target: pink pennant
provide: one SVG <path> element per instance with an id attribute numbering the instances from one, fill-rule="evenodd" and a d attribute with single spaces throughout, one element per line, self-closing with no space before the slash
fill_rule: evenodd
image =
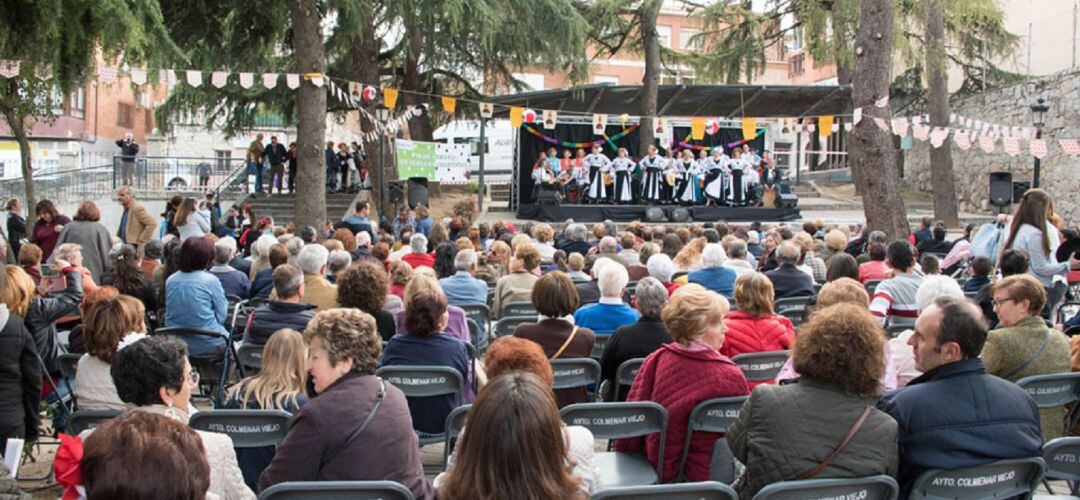
<path id="1" fill-rule="evenodd" d="M 907 135 L 908 126 L 909 124 L 908 120 L 904 117 L 897 117 L 892 120 L 892 127 L 893 133 L 897 135 L 902 137 Z"/>
<path id="2" fill-rule="evenodd" d="M 47 65 L 42 65 L 35 68 L 35 76 L 39 79 L 44 81 L 52 78 L 53 72 L 51 66 Z"/>
<path id="3" fill-rule="evenodd" d="M 1036 158 L 1043 159 L 1048 153 L 1048 145 L 1046 139 L 1033 139 L 1029 142 L 1031 154 Z"/>
<path id="4" fill-rule="evenodd" d="M 1020 139 L 1013 137 L 1008 137 L 1002 139 L 1003 147 L 1004 151 L 1011 156 L 1017 156 L 1020 152 Z"/>
<path id="5" fill-rule="evenodd" d="M 214 87 L 218 88 L 222 88 L 227 84 L 228 72 L 222 71 L 214 71 L 211 76 L 211 82 Z"/>
<path id="6" fill-rule="evenodd" d="M 197 70 L 186 70 L 186 80 L 188 84 L 194 87 L 199 87 L 202 83 L 202 72 Z"/>
<path id="7" fill-rule="evenodd" d="M 967 133 L 962 131 L 958 131 L 954 133 L 953 138 L 954 142 L 960 149 L 965 151 L 969 150 L 972 145 L 970 135 Z"/>
<path id="8" fill-rule="evenodd" d="M 13 78 L 19 74 L 21 67 L 21 61 L 17 60 L 0 60 L 0 76 L 7 78 Z"/>
<path id="9" fill-rule="evenodd" d="M 935 148 L 939 148 L 943 145 L 945 140 L 949 134 L 949 129 L 940 127 L 935 127 L 930 134 L 930 139 L 931 145 Z"/>
<path id="10" fill-rule="evenodd" d="M 99 72 L 99 77 L 100 81 L 106 84 L 111 85 L 116 84 L 118 79 L 118 69 L 114 66 L 102 66 Z"/>
<path id="11" fill-rule="evenodd" d="M 874 117 L 874 123 L 883 131 L 888 132 L 890 131 L 890 127 L 888 123 L 885 119 L 878 117 Z"/>
<path id="12" fill-rule="evenodd" d="M 262 80 L 263 86 L 267 89 L 273 89 L 277 84 L 279 78 L 279 74 L 273 73 L 263 73 L 262 76 Z"/>
<path id="13" fill-rule="evenodd" d="M 147 80 L 147 73 L 145 69 L 139 68 L 134 68 L 130 70 L 130 77 L 133 84 L 140 86 L 146 84 Z"/>
<path id="14" fill-rule="evenodd" d="M 287 73 L 286 76 L 286 85 L 291 89 L 297 89 L 300 84 L 300 75 L 295 73 Z"/>
<path id="15" fill-rule="evenodd" d="M 922 141 L 926 141 L 928 139 L 930 131 L 930 127 L 926 125 L 920 123 L 920 124 L 913 125 L 913 137 L 918 140 Z"/>
<path id="16" fill-rule="evenodd" d="M 246 89 L 250 88 L 253 84 L 253 73 L 239 73 L 239 83 L 242 88 Z"/>
<path id="17" fill-rule="evenodd" d="M 1071 156 L 1075 156 L 1080 155 L 1080 140 L 1076 139 L 1059 139 L 1059 144 L 1063 151 L 1067 154 Z"/>
<path id="18" fill-rule="evenodd" d="M 978 139 L 980 148 L 987 153 L 993 153 L 996 148 L 996 139 L 993 137 L 984 135 L 980 135 Z"/>

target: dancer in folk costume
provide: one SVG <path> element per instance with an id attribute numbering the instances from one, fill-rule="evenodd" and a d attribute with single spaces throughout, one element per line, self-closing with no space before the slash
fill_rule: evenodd
<path id="1" fill-rule="evenodd" d="M 686 205 L 692 205 L 700 202 L 700 189 L 698 185 L 699 171 L 698 161 L 694 159 L 694 154 L 692 150 L 687 149 L 682 151 L 683 157 L 678 163 L 681 174 L 681 178 L 675 193 L 676 202 Z"/>
<path id="2" fill-rule="evenodd" d="M 729 178 L 727 171 L 730 159 L 724 154 L 721 146 L 717 146 L 712 149 L 712 155 L 702 164 L 702 169 L 705 171 L 703 192 L 707 201 L 707 205 L 713 205 L 720 204 L 724 199 L 725 188 Z"/>
<path id="3" fill-rule="evenodd" d="M 750 162 L 752 158 L 749 154 L 744 154 L 742 149 L 736 147 L 733 151 L 733 156 L 730 163 L 731 179 L 727 195 L 727 200 L 730 205 L 736 206 L 745 204 L 748 196 L 747 185 L 748 176 L 747 171 L 753 168 Z"/>
<path id="4" fill-rule="evenodd" d="M 619 204 L 626 204 L 633 202 L 633 192 L 630 173 L 636 164 L 628 156 L 628 152 L 626 148 L 619 148 L 617 153 L 618 157 L 612 161 L 612 167 L 615 175 L 614 194 L 614 201 Z"/>
<path id="5" fill-rule="evenodd" d="M 638 164 L 644 168 L 641 196 L 646 203 L 654 204 L 658 204 L 662 202 L 663 167 L 666 163 L 665 159 L 659 155 L 655 145 L 648 146 L 648 154 Z"/>
<path id="6" fill-rule="evenodd" d="M 611 171 L 611 160 L 601 153 L 601 147 L 597 145 L 592 147 L 592 153 L 584 157 L 584 162 L 588 169 L 588 199 L 595 203 L 606 199 L 608 195 L 608 187 L 605 183 L 604 174 Z"/>
<path id="7" fill-rule="evenodd" d="M 662 171 L 661 175 L 662 179 L 661 188 L 661 203 L 670 204 L 675 202 L 675 192 L 678 185 L 678 181 L 681 177 L 681 172 L 680 170 L 681 162 L 679 158 L 680 154 L 677 155 L 673 149 L 668 149 L 665 153 L 662 162 Z"/>

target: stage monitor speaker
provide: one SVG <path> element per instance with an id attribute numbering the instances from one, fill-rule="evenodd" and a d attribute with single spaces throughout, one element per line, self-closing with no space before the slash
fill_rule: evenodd
<path id="1" fill-rule="evenodd" d="M 1011 172 L 991 172 L 989 175 L 989 200 L 991 205 L 1004 207 L 1012 203 L 1013 199 L 1013 184 Z"/>
<path id="2" fill-rule="evenodd" d="M 793 193 L 778 193 L 776 201 L 776 208 L 782 208 L 787 209 L 796 208 L 798 201 L 798 196 Z"/>
<path id="3" fill-rule="evenodd" d="M 682 223 L 687 222 L 691 222 L 692 218 L 688 209 L 683 207 L 676 207 L 670 209 L 669 220 L 673 222 Z"/>
<path id="4" fill-rule="evenodd" d="M 543 206 L 559 206 L 562 202 L 562 196 L 557 190 L 542 189 L 538 192 L 536 203 Z"/>
<path id="5" fill-rule="evenodd" d="M 1019 204 L 1024 195 L 1031 187 L 1031 181 L 1013 181 L 1012 186 L 1012 200 L 1014 204 Z"/>
<path id="6" fill-rule="evenodd" d="M 646 210 L 645 218 L 647 222 L 654 223 L 663 222 L 667 222 L 668 220 L 664 213 L 663 209 L 656 207 L 648 207 Z"/>
<path id="7" fill-rule="evenodd" d="M 388 194 L 390 203 L 397 204 L 404 201 L 404 182 L 399 180 L 397 181 L 389 181 L 388 186 L 389 194 Z"/>
<path id="8" fill-rule="evenodd" d="M 429 200 L 428 179 L 425 177 L 410 177 L 408 180 L 408 201 L 410 209 L 415 209 L 416 206 L 420 204 L 430 207 Z"/>

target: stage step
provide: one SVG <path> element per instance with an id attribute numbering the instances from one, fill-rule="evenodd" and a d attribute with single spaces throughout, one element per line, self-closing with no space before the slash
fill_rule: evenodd
<path id="1" fill-rule="evenodd" d="M 256 198 L 249 195 L 241 204 L 250 204 L 257 215 L 271 217 L 276 225 L 283 225 L 295 219 L 295 195 L 289 194 L 284 194 L 268 196 L 264 194 Z M 352 213 L 354 200 L 358 197 L 356 193 L 335 193 L 326 195 L 326 212 L 328 220 L 339 220 L 348 213 Z"/>

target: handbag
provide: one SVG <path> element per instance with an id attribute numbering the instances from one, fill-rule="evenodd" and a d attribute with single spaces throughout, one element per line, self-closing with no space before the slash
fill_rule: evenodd
<path id="1" fill-rule="evenodd" d="M 574 326 L 571 333 L 557 351 L 550 359 L 557 359 L 564 351 L 569 345 L 572 340 L 575 336 L 578 330 L 578 326 Z"/>

